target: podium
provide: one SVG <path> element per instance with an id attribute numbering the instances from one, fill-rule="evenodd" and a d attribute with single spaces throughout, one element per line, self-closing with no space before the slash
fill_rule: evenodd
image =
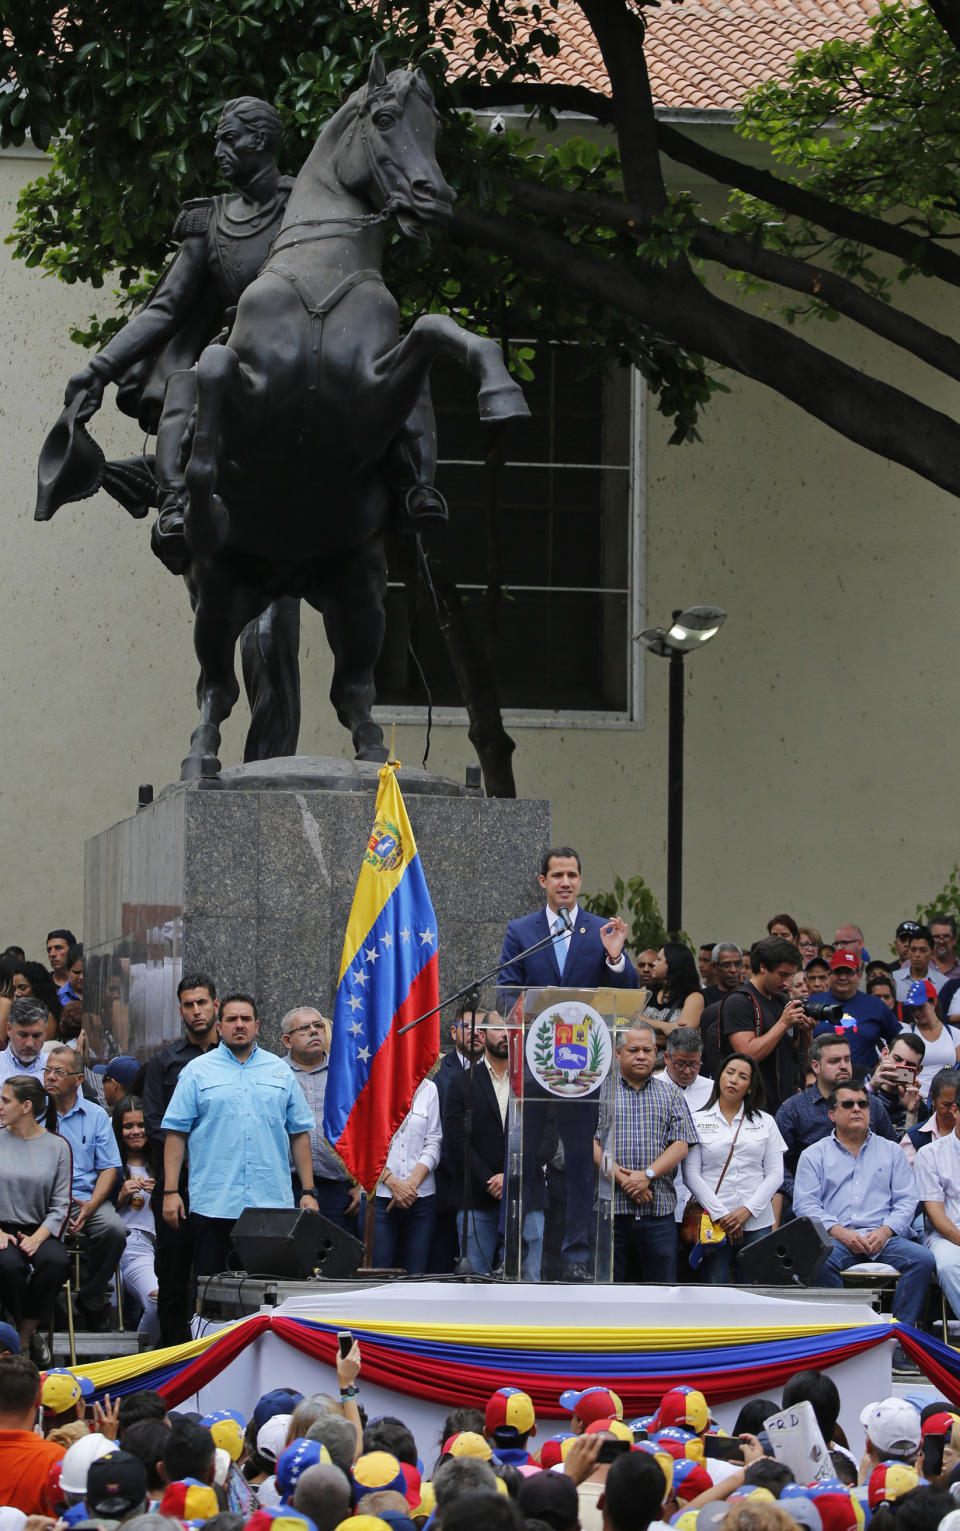
<path id="1" fill-rule="evenodd" d="M 613 1156 L 617 1079 L 616 1032 L 639 1014 L 647 991 L 607 988 L 587 990 L 550 987 L 500 993 L 510 1043 L 510 1090 L 505 1128 L 506 1160 L 502 1206 L 505 1280 L 530 1282 L 573 1281 L 604 1284 L 613 1280 Z"/>

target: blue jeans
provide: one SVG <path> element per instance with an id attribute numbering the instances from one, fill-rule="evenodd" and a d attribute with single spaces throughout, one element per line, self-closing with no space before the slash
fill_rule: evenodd
<path id="1" fill-rule="evenodd" d="M 653 1282 L 675 1283 L 677 1263 L 677 1225 L 673 1213 L 660 1216 L 643 1215 L 638 1217 L 630 1213 L 617 1213 L 614 1219 L 614 1281 Z"/>
<path id="2" fill-rule="evenodd" d="M 699 1279 L 709 1284 L 739 1284 L 741 1279 L 736 1267 L 736 1257 L 739 1249 L 757 1241 L 771 1232 L 772 1226 L 744 1231 L 740 1243 L 731 1245 L 729 1238 L 710 1249 L 696 1274 Z"/>
<path id="3" fill-rule="evenodd" d="M 893 1317 L 917 1327 L 922 1319 L 928 1288 L 936 1267 L 934 1255 L 928 1248 L 909 1239 L 893 1235 L 878 1255 L 873 1257 L 851 1252 L 836 1240 L 819 1280 L 819 1285 L 826 1287 L 842 1287 L 841 1272 L 851 1266 L 872 1258 L 891 1265 L 902 1273 L 896 1287 L 892 1308 Z"/>
<path id="4" fill-rule="evenodd" d="M 499 1209 L 479 1209 L 465 1212 L 461 1210 L 457 1214 L 457 1224 L 460 1237 L 461 1254 L 465 1254 L 469 1259 L 475 1274 L 490 1274 L 497 1263 L 497 1256 L 500 1243 L 499 1224 Z"/>
<path id="5" fill-rule="evenodd" d="M 409 1275 L 421 1275 L 426 1271 L 435 1228 L 435 1195 L 419 1196 L 409 1208 L 393 1207 L 388 1211 L 389 1197 L 376 1197 L 373 1243 L 373 1264 L 377 1267 L 402 1266 Z"/>
<path id="6" fill-rule="evenodd" d="M 540 1280 L 545 1218 L 544 1212 L 535 1210 L 526 1212 L 523 1220 L 522 1237 L 522 1253 L 521 1274 L 523 1281 L 536 1282 Z"/>
<path id="7" fill-rule="evenodd" d="M 320 1213 L 336 1226 L 354 1236 L 358 1236 L 357 1217 L 347 1215 L 346 1210 L 351 1198 L 352 1190 L 349 1183 L 345 1182 L 316 1179 L 315 1184 L 315 1195 Z M 295 1205 L 299 1207 L 299 1181 L 294 1180 Z"/>

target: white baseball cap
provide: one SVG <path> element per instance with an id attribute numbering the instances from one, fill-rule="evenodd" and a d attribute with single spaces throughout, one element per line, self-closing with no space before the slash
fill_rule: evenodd
<path id="1" fill-rule="evenodd" d="M 866 1405 L 860 1415 L 860 1422 L 874 1447 L 885 1453 L 892 1453 L 897 1456 L 908 1456 L 919 1452 L 921 1440 L 921 1424 L 919 1412 L 907 1399 L 892 1396 Z"/>

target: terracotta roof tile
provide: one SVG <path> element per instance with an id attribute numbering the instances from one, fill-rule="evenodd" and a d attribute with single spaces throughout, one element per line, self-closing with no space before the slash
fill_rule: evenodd
<path id="1" fill-rule="evenodd" d="M 647 63 L 656 104 L 663 109 L 733 110 L 748 91 L 762 81 L 785 73 L 797 52 L 838 36 L 851 40 L 866 36 L 868 19 L 878 11 L 878 0 L 685 0 L 681 5 L 665 0 L 661 7 L 647 9 Z M 582 84 L 606 92 L 606 75 L 589 26 L 574 0 L 561 0 L 556 25 L 563 41 L 559 58 L 541 61 L 544 78 L 566 84 Z M 459 39 L 453 53 L 464 64 L 472 60 L 472 41 L 468 35 Z"/>

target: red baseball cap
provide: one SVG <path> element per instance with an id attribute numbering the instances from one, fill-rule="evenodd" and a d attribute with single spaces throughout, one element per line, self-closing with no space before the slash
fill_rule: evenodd
<path id="1" fill-rule="evenodd" d="M 832 971 L 843 968 L 857 971 L 860 965 L 859 960 L 853 952 L 846 950 L 838 950 L 832 954 L 829 964 Z"/>

